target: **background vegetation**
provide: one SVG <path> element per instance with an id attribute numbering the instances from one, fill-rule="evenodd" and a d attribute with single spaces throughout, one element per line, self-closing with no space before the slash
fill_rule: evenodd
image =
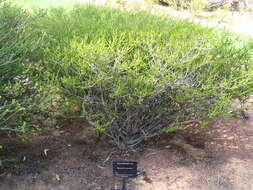
<path id="1" fill-rule="evenodd" d="M 71 0 L 9 0 L 7 1 L 15 4 L 30 11 L 33 11 L 33 9 L 43 8 L 58 7 L 64 7 L 66 9 L 71 8 L 75 5 L 73 4 L 77 1 Z"/>
<path id="2" fill-rule="evenodd" d="M 208 8 L 208 2 L 204 0 L 144 0 L 148 3 L 159 4 L 165 6 L 170 6 L 180 10 L 185 9 L 191 10 L 192 12 L 201 11 L 204 9 Z"/>
<path id="3" fill-rule="evenodd" d="M 129 12 L 87 5 L 76 5 L 73 9 L 55 8 L 34 11 L 30 13 L 8 4 L 1 4 L 0 16 L 1 28 L 0 54 L 3 58 L 0 67 L 4 67 L 1 82 L 1 97 L 0 108 L 1 128 L 10 126 L 14 129 L 24 122 L 29 124 L 34 123 L 21 113 L 51 117 L 62 115 L 66 117 L 84 117 L 93 125 L 96 130 L 103 131 L 109 140 L 120 148 L 133 148 L 148 138 L 160 134 L 165 131 L 174 131 L 191 122 L 201 122 L 227 112 L 230 105 L 235 98 L 243 100 L 252 93 L 253 85 L 252 80 L 253 70 L 251 62 L 252 42 L 238 41 L 237 37 L 227 32 L 222 32 L 180 20 L 175 20 L 151 15 L 144 12 Z M 8 96 L 11 89 L 14 95 Z M 78 106 L 78 111 L 73 110 Z"/>

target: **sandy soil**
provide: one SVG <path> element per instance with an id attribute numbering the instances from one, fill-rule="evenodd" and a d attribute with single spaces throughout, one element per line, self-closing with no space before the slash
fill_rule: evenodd
<path id="1" fill-rule="evenodd" d="M 238 119 L 218 119 L 205 128 L 191 128 L 187 131 L 164 135 L 151 140 L 147 142 L 136 152 L 124 151 L 120 151 L 105 142 L 89 128 L 88 124 L 84 120 L 69 121 L 64 123 L 62 128 L 58 129 L 51 128 L 32 138 L 31 143 L 23 143 L 12 141 L 5 141 L 6 145 L 4 149 L 0 152 L 0 156 L 9 155 L 20 160 L 14 168 L 10 168 L 9 173 L 0 176 L 0 190 L 114 190 L 120 189 L 120 180 L 113 178 L 111 165 L 113 160 L 133 160 L 138 162 L 140 175 L 135 179 L 128 182 L 128 189 L 133 190 L 244 190 L 253 190 L 253 111 L 248 112 L 250 119 L 246 120 Z M 183 143 L 176 143 L 180 139 Z M 1 142 L 6 138 L 1 138 Z"/>

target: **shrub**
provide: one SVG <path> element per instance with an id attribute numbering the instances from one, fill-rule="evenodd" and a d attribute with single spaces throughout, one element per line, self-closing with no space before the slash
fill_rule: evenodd
<path id="1" fill-rule="evenodd" d="M 19 127 L 18 129 L 26 130 L 21 126 L 25 126 L 26 122 L 30 120 L 28 116 L 29 111 L 31 108 L 31 102 L 33 101 L 32 94 L 34 90 L 34 83 L 30 80 L 28 67 L 30 67 L 30 64 L 28 60 L 32 50 L 35 46 L 31 43 L 30 39 L 31 32 L 28 31 L 28 23 L 31 22 L 31 17 L 26 13 L 20 9 L 16 7 L 6 3 L 1 2 L 0 5 L 0 71 L 0 130 L 16 130 L 17 125 Z"/>
<path id="2" fill-rule="evenodd" d="M 252 48 L 252 43 L 239 46 L 229 33 L 221 33 L 189 22 L 153 16 L 143 12 L 126 12 L 113 9 L 91 6 L 78 6 L 68 12 L 63 9 L 53 9 L 34 23 L 34 32 L 38 35 L 43 35 L 46 45 L 37 52 L 37 58 L 41 59 L 41 65 L 44 77 L 53 82 L 55 87 L 62 91 L 60 95 L 79 102 L 83 109 L 83 115 L 98 130 L 103 130 L 111 142 L 122 148 L 133 148 L 146 139 L 160 134 L 165 129 L 169 131 L 176 130 L 186 123 L 193 121 L 200 121 L 225 113 L 227 108 L 235 98 L 243 99 L 252 92 L 252 64 L 250 64 L 250 52 Z"/>

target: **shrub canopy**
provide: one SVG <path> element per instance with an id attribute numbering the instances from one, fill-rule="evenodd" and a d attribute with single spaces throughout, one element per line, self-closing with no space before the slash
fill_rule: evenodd
<path id="1" fill-rule="evenodd" d="M 212 29 L 203 27 L 189 22 L 154 16 L 144 12 L 128 12 L 93 6 L 77 6 L 74 10 L 67 12 L 61 9 L 56 9 L 40 19 L 36 26 L 37 31 L 44 33 L 48 41 L 47 47 L 42 50 L 44 69 L 62 92 L 69 97 L 79 99 L 83 109 L 84 116 L 99 130 L 104 130 L 113 142 L 122 148 L 133 147 L 147 138 L 160 134 L 163 128 L 170 130 L 176 129 L 187 120 L 200 120 L 216 116 L 224 112 L 234 98 L 245 98 L 252 90 L 252 66 L 250 62 L 250 50 L 252 50 L 252 44 L 244 44 L 239 47 L 228 33 L 220 33 Z"/>
<path id="2" fill-rule="evenodd" d="M 33 69 L 39 73 L 38 78 L 42 86 L 50 86 L 57 91 L 60 97 L 76 102 L 82 107 L 82 114 L 97 130 L 104 131 L 108 138 L 120 148 L 133 148 L 146 139 L 160 134 L 164 130 L 171 131 L 181 128 L 183 124 L 189 121 L 201 121 L 225 113 L 234 98 L 245 99 L 252 91 L 252 81 L 253 71 L 251 62 L 252 43 L 240 43 L 233 35 L 197 25 L 186 21 L 169 19 L 164 17 L 154 16 L 144 12 L 129 12 L 87 5 L 79 5 L 70 11 L 60 8 L 47 11 L 43 10 L 34 13 L 33 20 L 29 25 L 33 33 L 30 39 L 34 41 L 41 39 L 40 48 L 35 50 L 31 59 L 37 64 L 33 64 Z"/>

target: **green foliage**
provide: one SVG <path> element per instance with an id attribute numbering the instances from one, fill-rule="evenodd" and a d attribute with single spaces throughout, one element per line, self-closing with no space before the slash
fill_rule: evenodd
<path id="1" fill-rule="evenodd" d="M 33 82 L 29 79 L 28 68 L 30 65 L 27 59 L 35 46 L 30 42 L 31 33 L 28 29 L 28 24 L 31 20 L 31 17 L 19 8 L 9 5 L 11 4 L 3 3 L 0 6 L 0 77 L 0 127 L 2 130 L 7 127 L 22 126 L 26 123 L 24 121 L 28 119 L 28 113 L 31 107 L 33 87 L 34 87 Z"/>
<path id="2" fill-rule="evenodd" d="M 83 115 L 99 130 L 103 130 L 113 142 L 122 148 L 133 147 L 147 138 L 160 134 L 164 127 L 173 128 L 186 120 L 201 120 L 214 117 L 225 112 L 235 96 L 243 99 L 252 92 L 252 66 L 250 62 L 250 52 L 252 48 L 252 43 L 236 45 L 235 41 L 229 33 L 219 33 L 211 29 L 205 28 L 185 21 L 175 20 L 153 16 L 143 12 L 128 12 L 93 6 L 78 6 L 68 13 L 62 9 L 53 9 L 34 23 L 34 32 L 44 36 L 45 47 L 36 52 L 42 61 L 43 75 L 52 82 L 53 86 L 61 90 L 61 95 L 79 102 L 83 109 Z"/>
<path id="3" fill-rule="evenodd" d="M 7 0 L 10 2 L 19 6 L 21 6 L 26 9 L 30 11 L 34 11 L 32 10 L 38 8 L 43 8 L 58 7 L 72 8 L 76 1 L 72 0 Z"/>
<path id="4" fill-rule="evenodd" d="M 192 120 L 202 121 L 226 112 L 234 98 L 238 98 L 243 101 L 252 92 L 253 86 L 252 82 L 253 70 L 251 62 L 252 43 L 243 43 L 230 34 L 199 26 L 190 22 L 159 17 L 143 12 L 129 12 L 87 5 L 79 5 L 70 10 L 62 8 L 56 8 L 48 10 L 36 10 L 32 15 L 4 3 L 1 7 L 0 18 L 1 25 L 0 32 L 0 85 L 0 120 L 1 126 L 17 126 L 23 132 L 29 132 L 30 118 L 39 111 L 48 113 L 47 117 L 54 117 L 56 113 L 62 110 L 60 114 L 68 114 L 75 117 L 81 112 L 76 113 L 72 110 L 77 105 L 82 107 L 81 114 L 94 126 L 96 130 L 103 131 L 114 144 L 121 148 L 133 148 L 147 138 L 158 135 L 164 131 L 173 131 L 179 128 L 185 121 Z"/>

